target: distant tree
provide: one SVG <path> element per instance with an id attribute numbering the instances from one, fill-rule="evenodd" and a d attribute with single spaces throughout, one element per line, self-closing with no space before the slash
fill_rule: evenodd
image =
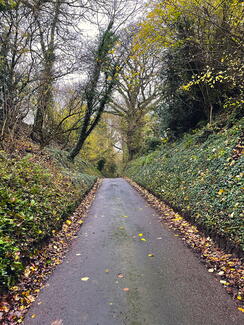
<path id="1" fill-rule="evenodd" d="M 133 159 L 136 154 L 138 154 L 142 147 L 144 139 L 143 138 L 143 130 L 145 130 L 146 118 L 147 115 L 153 112 L 159 99 L 159 79 L 158 75 L 159 69 L 159 62 L 157 57 L 153 51 L 148 50 L 142 53 L 136 51 L 133 36 L 134 32 L 132 27 L 131 33 L 126 33 L 124 36 L 124 41 L 122 45 L 123 49 L 126 53 L 125 66 L 116 83 L 116 91 L 110 104 L 110 108 L 109 112 L 120 117 L 121 121 L 120 131 L 123 137 L 123 141 L 125 144 L 128 155 L 128 160 Z"/>

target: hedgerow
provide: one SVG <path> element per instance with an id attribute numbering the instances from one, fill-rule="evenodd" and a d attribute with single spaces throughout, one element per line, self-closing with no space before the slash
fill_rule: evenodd
<path id="1" fill-rule="evenodd" d="M 175 207 L 187 215 L 191 215 L 192 220 L 204 229 L 226 238 L 243 249 L 244 249 L 244 226 L 243 203 L 243 191 L 244 187 L 243 180 L 243 156 L 240 152 L 242 149 L 240 143 L 238 148 L 240 154 L 236 155 L 234 150 L 241 136 L 243 120 L 242 122 L 229 129 L 216 132 L 213 130 L 204 130 L 199 131 L 194 134 L 187 134 L 184 138 L 172 143 L 167 143 L 162 146 L 160 150 L 154 152 L 146 156 L 138 158 L 130 163 L 127 168 L 125 174 L 132 179 Z"/>
<path id="2" fill-rule="evenodd" d="M 64 221 L 70 213 L 74 210 L 81 198 L 94 184 L 96 177 L 82 174 L 74 171 L 62 170 L 52 166 L 48 168 L 39 163 L 33 161 L 32 155 L 19 159 L 15 158 L 11 159 L 1 152 L 0 159 L 0 282 L 3 288 L 8 287 L 14 283 L 28 261 L 28 257 L 43 243 L 52 235 L 53 231 L 60 229 Z"/>

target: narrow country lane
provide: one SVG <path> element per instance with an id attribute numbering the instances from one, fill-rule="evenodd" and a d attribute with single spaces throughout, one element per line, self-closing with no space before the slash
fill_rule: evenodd
<path id="1" fill-rule="evenodd" d="M 244 319 L 230 298 L 219 284 L 193 254 L 182 242 L 159 223 L 158 215 L 134 189 L 124 179 L 105 179 L 88 214 L 87 218 L 63 263 L 58 266 L 27 315 L 24 325 L 99 325 L 143 325 L 240 325 Z M 34 313 L 36 318 L 30 318 Z"/>

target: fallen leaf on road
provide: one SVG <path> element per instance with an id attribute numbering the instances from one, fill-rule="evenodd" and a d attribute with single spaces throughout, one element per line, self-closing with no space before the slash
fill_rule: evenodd
<path id="1" fill-rule="evenodd" d="M 141 241 L 148 241 L 144 238 L 140 238 Z"/>
<path id="2" fill-rule="evenodd" d="M 31 317 L 32 319 L 36 318 L 36 314 L 32 314 Z"/>
<path id="3" fill-rule="evenodd" d="M 76 255 L 76 256 L 80 256 L 82 254 L 79 253 L 77 254 Z"/>
<path id="4" fill-rule="evenodd" d="M 109 269 L 105 269 L 104 271 L 105 273 L 109 273 L 111 271 Z"/>
<path id="5" fill-rule="evenodd" d="M 36 298 L 34 296 L 30 295 L 29 295 L 25 298 L 27 298 L 29 302 L 34 302 Z"/>
<path id="6" fill-rule="evenodd" d="M 129 290 L 129 288 L 123 288 L 123 291 L 128 292 Z"/>
<path id="7" fill-rule="evenodd" d="M 143 236 L 143 233 L 139 233 L 138 236 L 141 237 Z"/>
<path id="8" fill-rule="evenodd" d="M 211 238 L 200 233 L 196 226 L 194 226 L 182 218 L 181 220 L 179 217 L 184 217 L 176 213 L 168 206 L 139 185 L 129 179 L 127 180 L 138 192 L 142 194 L 153 207 L 157 209 L 160 214 L 159 219 L 168 225 L 168 227 L 174 230 L 179 237 L 201 257 L 201 261 L 205 264 L 209 272 L 223 282 L 221 282 L 226 291 L 239 303 L 237 304 L 243 303 L 244 296 L 243 285 L 244 276 L 243 275 L 244 269 L 242 261 L 238 258 L 231 254 L 228 254 L 217 246 Z M 238 299 L 237 296 L 241 296 L 242 300 Z M 242 304 L 240 308 L 244 309 Z M 221 279 L 218 278 L 221 276 Z"/>
<path id="9" fill-rule="evenodd" d="M 238 310 L 242 312 L 244 312 L 244 308 L 239 307 Z"/>
<path id="10" fill-rule="evenodd" d="M 148 254 L 149 257 L 154 257 L 154 254 Z"/>
<path id="11" fill-rule="evenodd" d="M 88 281 L 89 279 L 89 277 L 85 277 L 81 278 L 81 281 Z"/>
<path id="12" fill-rule="evenodd" d="M 117 274 L 117 278 L 124 278 L 124 275 L 122 273 L 118 273 L 120 274 Z"/>
<path id="13" fill-rule="evenodd" d="M 55 320 L 55 321 L 50 324 L 52 325 L 63 325 L 63 320 L 62 319 L 60 320 Z"/>
<path id="14" fill-rule="evenodd" d="M 120 217 L 127 218 L 128 218 L 128 216 L 124 215 L 126 216 L 122 216 Z"/>
<path id="15" fill-rule="evenodd" d="M 229 285 L 231 283 L 229 283 L 224 280 L 220 280 L 220 283 L 224 285 Z"/>

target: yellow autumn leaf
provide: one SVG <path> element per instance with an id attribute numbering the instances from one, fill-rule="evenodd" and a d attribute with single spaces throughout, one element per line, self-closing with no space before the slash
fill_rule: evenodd
<path id="1" fill-rule="evenodd" d="M 239 307 L 238 310 L 242 312 L 244 312 L 244 308 Z"/>
<path id="2" fill-rule="evenodd" d="M 29 277 L 30 273 L 31 273 L 30 269 L 27 268 L 24 272 L 24 276 L 27 277 Z"/>
<path id="3" fill-rule="evenodd" d="M 83 220 L 79 220 L 78 222 L 79 224 L 83 224 L 85 222 Z"/>
<path id="4" fill-rule="evenodd" d="M 0 312 L 8 312 L 10 309 L 8 305 L 7 304 L 5 305 L 0 305 Z"/>
<path id="5" fill-rule="evenodd" d="M 237 297 L 238 300 L 242 300 L 242 298 L 239 294 Z"/>
<path id="6" fill-rule="evenodd" d="M 140 238 L 141 241 L 146 241 L 146 239 L 144 238 Z"/>
<path id="7" fill-rule="evenodd" d="M 220 283 L 224 285 L 229 285 L 231 283 L 229 283 L 224 280 L 220 280 Z"/>
<path id="8" fill-rule="evenodd" d="M 71 225 L 72 222 L 70 220 L 66 220 L 66 224 L 69 225 Z"/>
<path id="9" fill-rule="evenodd" d="M 218 192 L 218 195 L 222 195 L 225 191 L 224 189 L 220 189 Z"/>
<path id="10" fill-rule="evenodd" d="M 172 219 L 172 221 L 179 221 L 183 219 L 182 217 L 177 217 L 179 218 Z"/>
<path id="11" fill-rule="evenodd" d="M 18 286 L 14 286 L 9 289 L 12 291 L 16 291 L 20 289 Z"/>
<path id="12" fill-rule="evenodd" d="M 27 298 L 29 302 L 34 302 L 35 301 L 35 297 L 31 295 L 29 295 L 25 297 Z"/>
<path id="13" fill-rule="evenodd" d="M 36 314 L 32 314 L 31 317 L 32 319 L 36 318 Z"/>
<path id="14" fill-rule="evenodd" d="M 89 279 L 89 277 L 85 277 L 81 278 L 81 281 L 88 281 Z"/>
<path id="15" fill-rule="evenodd" d="M 141 237 L 143 236 L 143 233 L 139 233 L 138 236 Z"/>
<path id="16" fill-rule="evenodd" d="M 154 257 L 154 254 L 150 254 L 152 253 L 148 254 L 148 257 Z"/>

